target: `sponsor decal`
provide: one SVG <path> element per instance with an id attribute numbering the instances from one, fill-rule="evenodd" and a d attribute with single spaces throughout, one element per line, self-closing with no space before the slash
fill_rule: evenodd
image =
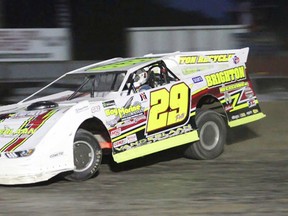
<path id="1" fill-rule="evenodd" d="M 231 53 L 229 54 L 220 54 L 208 55 L 202 56 L 204 55 L 194 56 L 180 56 L 179 60 L 179 64 L 191 64 L 208 63 L 213 62 L 217 63 L 229 62 L 229 61 L 235 54 L 236 53 Z"/>
<path id="2" fill-rule="evenodd" d="M 84 112 L 85 111 L 89 109 L 89 107 L 87 106 L 86 106 L 79 108 L 75 109 L 76 113 Z"/>
<path id="3" fill-rule="evenodd" d="M 145 92 L 141 93 L 140 92 L 140 97 L 141 101 L 147 101 L 147 96 Z"/>
<path id="4" fill-rule="evenodd" d="M 249 85 L 248 82 L 238 82 L 240 83 L 236 83 L 231 85 L 225 86 L 224 84 L 223 86 L 219 88 L 220 93 L 225 93 L 223 92 L 231 91 L 242 88 L 243 87 L 245 87 Z"/>
<path id="5" fill-rule="evenodd" d="M 127 136 L 127 139 L 129 143 L 132 142 L 133 142 L 137 141 L 137 137 L 136 134 L 132 134 L 132 135 Z"/>
<path id="6" fill-rule="evenodd" d="M 110 127 L 114 127 L 120 122 L 131 118 L 136 116 L 143 115 L 144 115 L 144 109 L 139 101 L 136 101 L 132 106 L 133 97 L 132 95 L 127 101 L 124 106 L 120 108 L 118 107 L 113 108 L 109 108 L 105 110 L 105 114 L 107 117 L 108 119 L 111 115 L 112 118 L 113 116 L 115 117 L 106 121 L 106 122 Z"/>
<path id="7" fill-rule="evenodd" d="M 249 109 L 250 108 L 256 106 L 256 100 L 252 99 L 251 99 L 247 102 L 248 104 Z"/>
<path id="8" fill-rule="evenodd" d="M 253 98 L 254 94 L 253 90 L 248 86 L 247 85 L 244 91 L 244 95 L 245 93 L 246 98 L 250 99 Z"/>
<path id="9" fill-rule="evenodd" d="M 91 107 L 91 112 L 94 113 L 101 111 L 100 110 L 100 105 L 95 106 Z"/>
<path id="10" fill-rule="evenodd" d="M 242 118 L 246 116 L 246 114 L 244 113 L 240 113 L 240 117 Z"/>
<path id="11" fill-rule="evenodd" d="M 199 56 L 180 56 L 179 60 L 179 64 L 196 64 Z"/>
<path id="12" fill-rule="evenodd" d="M 113 147 L 116 148 L 124 145 L 128 143 L 126 142 L 128 142 L 126 138 L 121 140 L 120 140 L 113 143 Z"/>
<path id="13" fill-rule="evenodd" d="M 229 104 L 225 106 L 224 105 L 225 111 L 229 111 L 233 109 L 233 106 L 230 104 Z"/>
<path id="14" fill-rule="evenodd" d="M 192 79 L 195 84 L 203 81 L 202 77 L 200 76 L 196 76 L 198 77 L 193 77 Z"/>
<path id="15" fill-rule="evenodd" d="M 253 114 L 256 114 L 260 111 L 258 109 L 254 109 L 252 110 Z"/>
<path id="16" fill-rule="evenodd" d="M 254 113 L 250 110 L 246 112 L 247 117 L 248 116 Z"/>
<path id="17" fill-rule="evenodd" d="M 209 69 L 213 68 L 213 65 L 200 65 L 196 67 L 197 66 L 195 66 L 187 68 L 183 68 L 182 71 L 182 72 L 184 75 L 188 75 L 193 73 L 205 70 L 209 70 Z"/>
<path id="18" fill-rule="evenodd" d="M 241 80 L 246 78 L 245 70 L 244 66 L 239 66 L 241 67 L 237 67 L 222 71 L 208 75 L 205 76 L 206 81 L 209 88 L 213 88 L 213 87 L 228 83 L 233 82 L 237 82 L 235 81 Z"/>
<path id="19" fill-rule="evenodd" d="M 1 136 L 13 136 L 13 139 L 2 147 L 0 150 L 0 152 L 8 152 L 13 151 L 19 147 L 24 143 L 38 130 L 44 125 L 46 121 L 52 117 L 58 110 L 48 110 L 50 111 L 46 111 L 41 114 L 37 116 L 34 116 L 23 122 L 23 124 L 17 129 L 11 129 L 6 126 L 6 128 L 2 129 L 1 130 Z"/>
<path id="20" fill-rule="evenodd" d="M 247 86 L 246 86 L 244 90 L 244 94 L 247 99 L 248 99 L 247 104 L 248 102 L 248 107 L 250 108 L 256 106 L 257 104 L 255 99 L 254 98 L 254 93 L 251 87 Z"/>
<path id="21" fill-rule="evenodd" d="M 241 117 L 238 115 L 234 115 L 230 118 L 233 120 L 239 119 Z"/>
<path id="22" fill-rule="evenodd" d="M 56 152 L 58 153 L 51 154 L 50 157 L 51 158 L 60 157 L 58 156 L 63 156 L 64 154 L 64 152 Z"/>
<path id="23" fill-rule="evenodd" d="M 230 94 L 228 93 L 230 92 L 224 92 L 224 99 L 226 104 L 228 105 L 229 103 L 229 106 L 232 102 L 232 98 Z"/>
<path id="24" fill-rule="evenodd" d="M 34 129 L 36 128 L 29 128 L 13 129 L 9 128 L 6 126 L 4 126 L 4 129 L 0 129 L 0 136 L 6 136 L 23 135 L 30 135 L 34 134 L 36 130 Z"/>
<path id="25" fill-rule="evenodd" d="M 116 126 L 118 128 L 124 128 L 122 127 L 133 125 L 141 121 L 142 122 L 146 120 L 146 116 L 141 114 L 141 115 L 129 118 L 123 121 L 118 123 Z"/>
<path id="26" fill-rule="evenodd" d="M 121 135 L 121 128 L 117 128 L 117 129 L 111 131 L 111 138 L 117 137 L 117 136 Z"/>
<path id="27" fill-rule="evenodd" d="M 257 114 L 259 111 L 258 109 L 252 109 L 254 110 L 249 110 L 244 113 L 245 112 L 235 115 L 234 114 L 231 118 L 232 120 L 236 120 L 242 118 L 247 117 L 251 115 Z"/>
<path id="28" fill-rule="evenodd" d="M 234 64 L 238 64 L 240 62 L 240 58 L 238 56 L 234 56 L 233 59 Z"/>
<path id="29" fill-rule="evenodd" d="M 113 100 L 108 101 L 102 102 L 103 107 L 105 108 L 113 106 L 115 106 L 115 101 Z"/>
<path id="30" fill-rule="evenodd" d="M 118 108 L 106 109 L 105 112 L 106 116 L 108 117 L 112 115 L 117 116 L 121 118 L 124 118 L 132 116 L 137 114 L 142 113 L 142 108 L 140 104 L 139 104 L 135 106 L 133 105 L 127 108 L 121 107 L 123 108 Z"/>
<path id="31" fill-rule="evenodd" d="M 9 119 L 15 119 L 26 118 L 38 116 L 44 113 L 45 112 L 47 111 L 44 110 L 38 110 L 34 111 L 22 112 L 11 114 L 9 114 Z"/>
<path id="32" fill-rule="evenodd" d="M 159 141 L 176 136 L 187 133 L 193 130 L 191 125 L 189 124 L 175 129 L 170 130 L 166 132 L 159 133 L 152 136 L 146 137 L 140 140 L 136 140 L 135 142 L 126 143 L 121 145 L 115 146 L 115 143 L 114 146 L 115 150 L 118 151 L 125 151 L 132 148 L 152 143 Z M 122 141 L 121 139 L 120 141 Z"/>

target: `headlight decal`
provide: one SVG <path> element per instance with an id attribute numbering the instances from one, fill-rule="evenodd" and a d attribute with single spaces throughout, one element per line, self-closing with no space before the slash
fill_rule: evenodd
<path id="1" fill-rule="evenodd" d="M 35 149 L 28 149 L 30 150 L 26 150 L 14 152 L 7 152 L 6 151 L 5 156 L 10 159 L 15 158 L 27 157 L 33 154 L 34 150 Z"/>

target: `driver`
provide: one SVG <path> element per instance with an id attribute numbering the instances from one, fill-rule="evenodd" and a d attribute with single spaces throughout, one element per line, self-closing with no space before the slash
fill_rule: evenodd
<path id="1" fill-rule="evenodd" d="M 141 69 L 136 72 L 136 75 L 134 79 L 134 86 L 138 92 L 139 92 L 150 89 L 151 87 L 147 84 L 148 78 L 148 73 L 143 69 Z"/>

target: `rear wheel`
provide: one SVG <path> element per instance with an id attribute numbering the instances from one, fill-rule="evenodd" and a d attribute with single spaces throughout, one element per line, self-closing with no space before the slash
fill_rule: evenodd
<path id="1" fill-rule="evenodd" d="M 98 142 L 94 136 L 89 132 L 83 129 L 79 129 L 76 133 L 76 135 L 74 141 L 73 149 L 74 153 L 74 163 L 75 167 L 74 171 L 70 174 L 69 174 L 64 177 L 68 180 L 75 181 L 82 181 L 86 180 L 90 178 L 97 173 L 101 164 L 102 158 L 102 150 Z"/>
<path id="2" fill-rule="evenodd" d="M 196 116 L 196 124 L 198 128 L 199 141 L 193 143 L 185 150 L 184 155 L 188 158 L 202 160 L 213 159 L 219 156 L 224 150 L 224 146 L 226 142 L 227 130 L 226 125 L 223 119 L 217 112 L 210 110 L 206 110 L 204 111 L 199 111 Z"/>

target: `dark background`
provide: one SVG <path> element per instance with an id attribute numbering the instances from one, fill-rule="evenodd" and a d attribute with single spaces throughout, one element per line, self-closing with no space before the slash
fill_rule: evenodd
<path id="1" fill-rule="evenodd" d="M 72 33 L 72 43 L 73 51 L 72 55 L 74 60 L 104 59 L 116 56 L 126 56 L 124 34 L 124 29 L 130 27 L 174 26 L 220 25 L 227 25 L 242 24 L 239 18 L 240 14 L 245 12 L 241 5 L 246 2 L 250 2 L 249 11 L 253 19 L 250 25 L 252 33 L 248 39 L 252 40 L 256 37 L 265 37 L 269 32 L 269 37 L 273 37 L 277 43 L 277 47 L 279 51 L 284 51 L 288 47 L 287 34 L 288 36 L 286 14 L 288 10 L 287 1 L 283 0 L 274 1 L 272 0 L 256 0 L 252 1 L 230 0 L 217 0 L 219 8 L 215 8 L 215 1 L 211 0 L 202 1 L 202 6 L 198 8 L 197 5 L 201 1 L 189 0 L 172 1 L 168 0 L 105 0 L 35 0 L 2 0 L 2 28 L 48 28 L 67 27 L 71 29 Z"/>
<path id="2" fill-rule="evenodd" d="M 271 99 L 283 100 L 288 98 L 287 66 L 288 56 L 288 20 L 286 16 L 288 9 L 287 0 L 200 0 L 75 0 L 0 0 L 0 28 L 69 28 L 71 33 L 71 61 L 57 62 L 0 62 L 0 104 L 9 104 L 18 102 L 56 78 L 56 74 L 49 71 L 59 71 L 59 76 L 66 72 L 94 62 L 120 56 L 125 57 L 129 56 L 126 28 L 133 27 L 208 26 L 231 25 L 246 25 L 249 31 L 235 36 L 239 41 L 240 47 L 231 47 L 231 49 L 236 48 L 250 47 L 249 56 L 247 64 L 248 72 L 253 80 L 257 95 L 262 99 L 262 95 Z"/>

